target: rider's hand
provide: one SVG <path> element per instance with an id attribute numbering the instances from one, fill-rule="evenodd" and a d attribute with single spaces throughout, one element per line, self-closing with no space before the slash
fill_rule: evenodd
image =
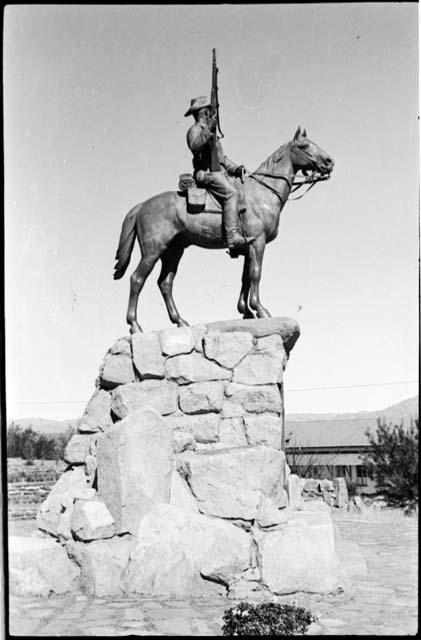
<path id="1" fill-rule="evenodd" d="M 208 125 L 209 129 L 213 134 L 216 130 L 217 126 L 217 118 L 216 114 L 209 118 Z"/>
<path id="2" fill-rule="evenodd" d="M 245 165 L 240 165 L 236 168 L 235 173 L 235 177 L 242 179 L 244 174 L 245 172 L 246 174 L 246 168 L 243 166 Z"/>

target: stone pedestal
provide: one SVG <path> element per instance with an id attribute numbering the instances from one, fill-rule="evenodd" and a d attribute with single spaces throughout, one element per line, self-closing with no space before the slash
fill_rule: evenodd
<path id="1" fill-rule="evenodd" d="M 218 586 L 234 593 L 285 593 L 302 590 L 332 590 L 345 582 L 333 546 L 333 528 L 329 513 L 299 513 L 302 504 L 288 469 L 283 448 L 283 373 L 300 329 L 295 321 L 285 317 L 256 320 L 234 320 L 136 335 L 118 339 L 101 363 L 94 393 L 85 410 L 78 431 L 66 448 L 66 458 L 70 465 L 39 512 L 37 525 L 66 547 L 69 556 L 81 569 L 81 588 L 93 595 L 133 594 L 190 596 Z M 91 558 L 93 551 L 101 557 L 100 575 Z M 323 549 L 323 561 L 315 556 Z"/>

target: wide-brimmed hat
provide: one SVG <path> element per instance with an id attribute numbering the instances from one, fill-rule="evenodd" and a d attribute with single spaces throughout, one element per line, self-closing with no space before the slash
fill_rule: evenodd
<path id="1" fill-rule="evenodd" d="M 184 115 L 186 117 L 192 114 L 200 109 L 211 106 L 209 99 L 205 96 L 201 96 L 199 97 L 191 99 L 191 103 L 190 107 Z"/>

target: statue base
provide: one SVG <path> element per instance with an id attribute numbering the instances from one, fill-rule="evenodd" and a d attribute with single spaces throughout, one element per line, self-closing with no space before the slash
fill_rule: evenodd
<path id="1" fill-rule="evenodd" d="M 284 452 L 283 372 L 300 331 L 297 322 L 287 317 L 253 320 L 234 320 L 132 335 L 118 340 L 105 355 L 96 383 L 96 389 L 80 421 L 79 428 L 66 447 L 65 460 L 69 465 L 39 510 L 37 518 L 40 534 L 56 541 L 56 547 L 66 551 L 68 566 L 80 573 L 71 585 L 95 596 L 128 595 L 187 597 L 223 590 L 234 598 L 260 599 L 294 591 L 330 592 L 345 585 L 347 580 L 335 554 L 333 528 L 329 507 L 321 503 L 303 504 L 301 479 L 289 473 Z M 51 588 L 55 594 L 71 589 L 68 583 Z M 31 549 L 31 562 L 38 555 Z"/>

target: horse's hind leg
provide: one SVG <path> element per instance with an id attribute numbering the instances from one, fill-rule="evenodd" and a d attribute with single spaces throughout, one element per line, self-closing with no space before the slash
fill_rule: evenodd
<path id="1" fill-rule="evenodd" d="M 244 319 L 250 319 L 255 317 L 253 313 L 249 307 L 248 301 L 249 297 L 250 285 L 250 278 L 249 274 L 250 264 L 250 258 L 248 252 L 247 252 L 244 258 L 244 262 L 242 276 L 242 286 L 237 306 L 239 313 L 242 314 Z"/>
<path id="2" fill-rule="evenodd" d="M 151 255 L 145 255 L 141 260 L 138 266 L 130 278 L 130 292 L 127 316 L 127 323 L 129 324 L 131 333 L 143 331 L 137 321 L 137 307 L 139 295 L 143 287 L 146 280 L 159 258 L 159 254 L 153 254 Z"/>
<path id="3" fill-rule="evenodd" d="M 184 246 L 177 244 L 172 244 L 161 257 L 162 267 L 158 281 L 158 285 L 163 296 L 171 322 L 180 327 L 184 326 L 188 326 L 188 323 L 182 319 L 175 304 L 172 293 L 174 278 L 176 274 L 179 262 L 184 252 Z"/>

